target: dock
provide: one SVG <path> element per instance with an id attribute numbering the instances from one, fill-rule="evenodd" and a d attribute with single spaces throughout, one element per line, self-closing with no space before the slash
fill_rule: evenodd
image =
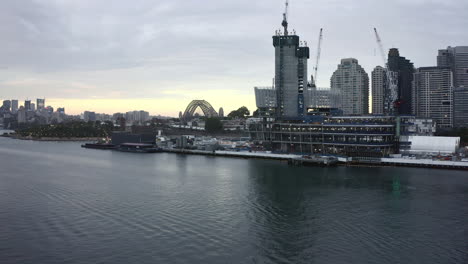
<path id="1" fill-rule="evenodd" d="M 468 162 L 458 161 L 446 161 L 427 159 L 416 159 L 394 158 L 381 158 L 381 165 L 394 166 L 417 167 L 434 168 L 445 169 L 468 170 Z"/>
<path id="2" fill-rule="evenodd" d="M 224 157 L 248 158 L 266 159 L 279 160 L 288 161 L 288 160 L 301 157 L 300 155 L 288 154 L 279 154 L 260 152 L 254 152 L 232 151 L 222 151 L 218 150 L 214 151 L 196 150 L 186 149 L 168 149 L 162 148 L 162 152 L 182 154 L 197 155 Z"/>
<path id="3" fill-rule="evenodd" d="M 262 152 L 220 151 L 221 150 L 213 151 L 194 150 L 184 149 L 163 149 L 162 152 L 175 153 L 179 154 L 200 155 L 221 157 L 242 158 L 266 159 L 287 161 L 289 165 L 304 166 L 334 166 L 338 164 L 338 159 L 330 157 L 325 157 L 315 156 L 306 158 L 302 155 L 288 154 L 279 154 Z"/>

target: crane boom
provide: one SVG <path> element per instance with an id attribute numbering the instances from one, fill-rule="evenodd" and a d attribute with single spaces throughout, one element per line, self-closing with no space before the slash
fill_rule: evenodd
<path id="1" fill-rule="evenodd" d="M 383 94 L 385 94 L 384 102 L 385 101 L 384 107 L 386 108 L 388 114 L 395 114 L 399 106 L 400 102 L 398 98 L 398 86 L 397 82 L 396 73 L 390 71 L 388 63 L 386 63 L 385 49 L 384 49 L 382 41 L 378 33 L 376 28 L 374 28 L 374 31 L 379 48 L 381 57 L 384 64 L 387 80 L 387 92 Z"/>
<path id="2" fill-rule="evenodd" d="M 319 36 L 317 49 L 316 62 L 314 69 L 314 84 L 318 83 L 317 82 L 317 75 L 319 64 L 321 53 L 321 47 L 323 36 L 323 30 L 321 27 L 320 31 Z"/>
<path id="3" fill-rule="evenodd" d="M 283 18 L 282 25 L 284 28 L 284 35 L 287 36 L 288 34 L 288 21 L 287 23 L 288 15 L 288 7 L 289 3 L 288 0 L 286 0 L 285 5 L 285 10 L 283 14 Z"/>
<path id="4" fill-rule="evenodd" d="M 382 41 L 378 33 L 376 28 L 374 28 L 374 31 L 376 38 L 380 53 L 383 62 L 385 67 L 386 67 L 385 50 L 384 50 Z"/>

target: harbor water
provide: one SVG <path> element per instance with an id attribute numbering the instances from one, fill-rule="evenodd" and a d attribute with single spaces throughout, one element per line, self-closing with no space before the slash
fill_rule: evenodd
<path id="1" fill-rule="evenodd" d="M 45 142 L 23 141 L 0 137 L 0 263 L 352 263 L 468 263 L 468 173 L 464 171 L 393 167 L 295 167 L 281 161 L 182 155 L 169 153 L 139 154 L 81 148 L 79 142 Z"/>

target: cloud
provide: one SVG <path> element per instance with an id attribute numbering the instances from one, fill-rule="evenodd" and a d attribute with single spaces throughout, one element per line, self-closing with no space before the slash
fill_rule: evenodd
<path id="1" fill-rule="evenodd" d="M 253 97 L 252 87 L 269 85 L 274 74 L 274 52 L 270 38 L 280 26 L 285 1 L 259 0 L 255 1 L 207 0 L 135 1 L 117 0 L 113 2 L 89 0 L 1 0 L 0 7 L 0 89 L 5 98 L 17 97 L 94 98 L 124 99 L 129 98 L 158 98 L 175 101 L 182 96 L 208 97 L 212 94 L 229 94 L 233 91 Z M 314 65 L 319 28 L 324 27 L 324 38 L 318 76 L 319 86 L 329 87 L 329 79 L 342 57 L 356 57 L 369 74 L 376 65 L 382 64 L 372 29 L 377 27 L 387 48 L 398 47 L 401 54 L 412 60 L 416 66 L 433 66 L 438 49 L 451 45 L 468 45 L 468 38 L 466 34 L 468 1 L 462 0 L 397 0 L 393 1 L 357 0 L 306 0 L 290 2 L 290 25 L 311 48 L 310 73 Z M 219 96 L 213 104 L 231 104 L 232 98 Z M 238 98 L 237 105 L 243 104 L 247 97 Z M 249 101 L 252 109 L 254 97 Z"/>

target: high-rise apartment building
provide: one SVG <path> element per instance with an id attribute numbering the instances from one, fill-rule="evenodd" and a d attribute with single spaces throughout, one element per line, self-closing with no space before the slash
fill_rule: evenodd
<path id="1" fill-rule="evenodd" d="M 358 60 L 353 58 L 341 59 L 341 64 L 338 65 L 338 69 L 334 72 L 331 78 L 331 91 L 339 94 L 341 98 L 341 107 L 344 115 L 364 115 L 369 113 L 369 79 L 368 75 L 362 67 L 358 64 Z"/>
<path id="2" fill-rule="evenodd" d="M 378 66 L 374 68 L 371 74 L 372 97 L 372 114 L 380 115 L 384 114 L 384 105 L 385 91 L 387 87 L 387 81 L 386 70 L 383 66 Z"/>
<path id="3" fill-rule="evenodd" d="M 129 122 L 133 123 L 134 122 L 140 124 L 141 124 L 144 122 L 149 120 L 149 112 L 144 111 L 140 110 L 142 111 L 134 111 L 126 112 L 125 117 L 125 119 Z"/>
<path id="4" fill-rule="evenodd" d="M 273 38 L 273 45 L 275 48 L 275 81 L 277 104 L 276 114 L 278 118 L 299 118 L 303 116 L 306 110 L 304 106 L 306 103 L 304 97 L 304 92 L 307 87 L 307 61 L 309 57 L 309 48 L 304 45 L 300 40 L 299 36 L 295 35 L 288 35 L 287 31 L 285 30 L 284 34 L 278 32 Z"/>
<path id="5" fill-rule="evenodd" d="M 11 101 L 11 111 L 12 113 L 16 113 L 18 110 L 18 100 L 14 100 L 16 99 L 12 100 Z"/>
<path id="6" fill-rule="evenodd" d="M 397 78 L 398 93 L 397 100 L 394 104 L 396 109 L 395 110 L 395 114 L 406 115 L 410 115 L 414 113 L 414 109 L 413 98 L 415 95 L 412 84 L 413 80 L 413 75 L 415 71 L 413 63 L 404 57 L 400 56 L 398 49 L 393 48 L 389 50 L 388 59 L 388 69 L 396 74 Z"/>
<path id="7" fill-rule="evenodd" d="M 37 105 L 35 106 L 37 106 L 37 110 L 41 110 L 45 108 L 45 99 L 37 99 L 36 101 Z"/>
<path id="8" fill-rule="evenodd" d="M 451 69 L 447 67 L 422 67 L 417 69 L 416 73 L 414 75 L 414 85 L 415 93 L 418 95 L 415 99 L 416 110 L 415 113 L 418 117 L 431 118 L 435 121 L 438 128 L 451 128 L 453 125 L 453 121 L 452 117 L 453 113 L 453 75 Z"/>
<path id="9" fill-rule="evenodd" d="M 446 49 L 439 50 L 437 58 L 437 65 L 440 67 L 449 67 L 453 73 L 454 94 L 453 109 L 453 125 L 456 127 L 468 127 L 468 46 L 458 46 L 456 47 L 449 47 Z"/>

